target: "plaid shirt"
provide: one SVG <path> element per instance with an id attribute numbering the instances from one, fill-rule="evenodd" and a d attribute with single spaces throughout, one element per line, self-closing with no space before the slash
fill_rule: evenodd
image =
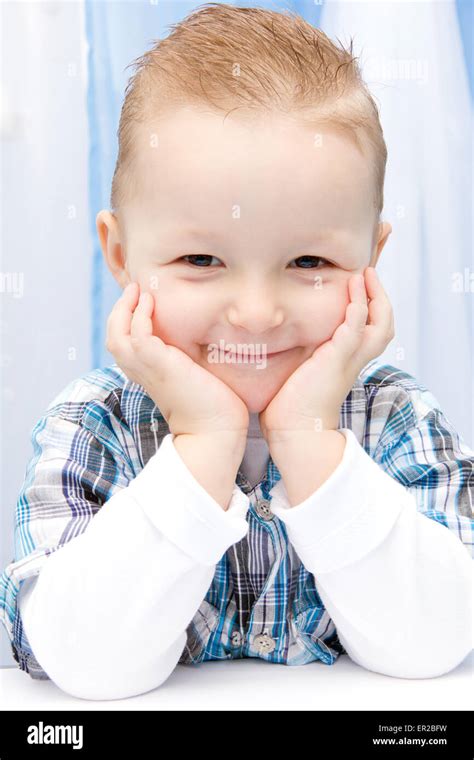
<path id="1" fill-rule="evenodd" d="M 51 403 L 32 431 L 33 452 L 17 502 L 15 520 L 15 556 L 0 577 L 0 617 L 7 631 L 16 662 L 34 678 L 49 678 L 34 656 L 23 627 L 16 600 L 22 581 L 39 573 L 47 557 L 83 531 L 105 501 L 129 484 L 140 472 L 169 432 L 167 423 L 141 385 L 130 382 L 116 363 L 103 369 L 97 369 L 71 382 Z M 318 592 L 313 574 L 307 570 L 289 540 L 284 521 L 266 513 L 271 491 L 281 477 L 270 456 L 264 479 L 253 489 L 240 470 L 235 482 L 250 499 L 247 534 L 228 549 L 216 565 L 210 588 L 187 629 L 187 641 L 179 661 L 184 664 L 238 657 L 256 657 L 286 665 L 300 665 L 318 660 L 330 666 L 345 650 Z M 417 510 L 451 531 L 473 557 L 473 473 L 474 451 L 463 442 L 431 393 L 403 370 L 373 360 L 364 368 L 340 409 L 340 428 L 350 428 L 367 454 L 389 475 L 415 496 Z M 261 649 L 250 648 L 247 642 L 259 636 L 264 638 Z"/>

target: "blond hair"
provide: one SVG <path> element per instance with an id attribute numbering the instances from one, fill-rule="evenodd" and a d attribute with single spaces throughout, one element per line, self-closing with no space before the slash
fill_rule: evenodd
<path id="1" fill-rule="evenodd" d="M 253 7 L 237 7 L 224 3 L 210 2 L 200 6 L 178 23 L 170 25 L 173 31 L 164 39 L 154 41 L 153 47 L 130 64 L 136 70 L 127 83 L 118 130 L 119 150 L 111 189 L 111 209 L 116 210 L 137 190 L 138 182 L 133 166 L 137 148 L 136 127 L 180 105 L 206 106 L 216 111 L 242 109 L 245 114 L 278 113 L 296 116 L 306 123 L 328 125 L 349 135 L 372 164 L 374 179 L 374 206 L 379 217 L 383 206 L 383 191 L 387 152 L 377 106 L 362 78 L 353 49 L 352 38 L 347 49 L 341 44 L 337 45 L 322 32 L 291 11 L 279 12 Z"/>

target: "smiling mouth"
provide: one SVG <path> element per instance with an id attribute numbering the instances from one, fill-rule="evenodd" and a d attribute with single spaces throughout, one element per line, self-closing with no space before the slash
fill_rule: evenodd
<path id="1" fill-rule="evenodd" d="M 288 349 L 282 351 L 273 353 L 269 353 L 265 355 L 268 359 L 269 356 L 270 358 L 283 355 L 284 354 L 291 350 L 292 349 Z"/>
<path id="2" fill-rule="evenodd" d="M 225 342 L 221 339 L 219 348 L 214 344 L 201 345 L 203 349 L 207 349 L 208 353 L 208 362 L 213 363 L 219 363 L 245 365 L 257 365 L 263 368 L 263 363 L 267 360 L 272 363 L 277 362 L 288 354 L 293 352 L 297 347 L 295 346 L 279 351 L 266 353 L 265 344 L 230 344 L 231 347 L 225 348 Z"/>
<path id="3" fill-rule="evenodd" d="M 288 349 L 281 351 L 277 352 L 269 353 L 262 352 L 261 355 L 262 358 L 273 358 L 284 355 L 285 354 L 292 350 L 293 349 Z M 236 357 L 242 356 L 242 354 L 240 354 L 234 351 L 229 350 L 224 353 L 229 356 Z"/>

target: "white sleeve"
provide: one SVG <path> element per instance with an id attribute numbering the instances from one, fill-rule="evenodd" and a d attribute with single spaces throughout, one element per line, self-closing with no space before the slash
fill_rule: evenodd
<path id="1" fill-rule="evenodd" d="M 51 555 L 33 582 L 24 582 L 20 594 L 20 609 L 23 625 L 35 657 L 53 682 L 66 693 L 85 699 L 119 699 L 143 693 L 158 687 L 173 671 L 186 644 L 186 629 L 207 593 L 215 571 L 215 565 L 230 546 L 244 537 L 248 529 L 246 517 L 250 499 L 235 485 L 227 512 L 213 499 L 189 471 L 173 444 L 174 436 L 169 433 L 137 477 L 102 505 L 85 530 Z"/>
<path id="2" fill-rule="evenodd" d="M 400 678 L 428 678 L 442 675 L 457 666 L 472 649 L 473 576 L 471 559 L 463 543 L 447 528 L 417 510 L 415 496 L 388 474 L 366 453 L 350 429 L 340 429 L 347 439 L 342 461 L 323 485 L 301 503 L 291 508 L 282 479 L 272 489 L 272 511 L 285 523 L 289 538 L 304 565 L 314 576 L 318 592 L 335 625 L 341 643 L 352 660 L 366 669 Z"/>

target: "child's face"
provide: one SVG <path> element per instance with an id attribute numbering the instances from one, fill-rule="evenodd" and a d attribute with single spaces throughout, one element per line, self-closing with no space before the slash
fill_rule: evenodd
<path id="1" fill-rule="evenodd" d="M 305 127 L 277 117 L 264 123 L 246 124 L 229 115 L 222 124 L 223 116 L 184 108 L 141 133 L 142 144 L 138 170 L 143 184 L 132 204 L 123 210 L 129 278 L 140 283 L 140 288 L 153 294 L 155 301 L 154 330 L 166 343 L 174 345 L 231 387 L 253 413 L 263 410 L 294 370 L 331 336 L 345 317 L 349 277 L 375 263 L 380 235 L 390 224 L 374 230 L 373 181 L 368 163 L 350 141 L 332 130 Z M 261 364 L 211 361 L 208 346 L 222 343 L 238 352 L 238 344 L 255 345 L 255 352 L 284 352 Z M 200 256 L 189 263 L 182 256 Z"/>

